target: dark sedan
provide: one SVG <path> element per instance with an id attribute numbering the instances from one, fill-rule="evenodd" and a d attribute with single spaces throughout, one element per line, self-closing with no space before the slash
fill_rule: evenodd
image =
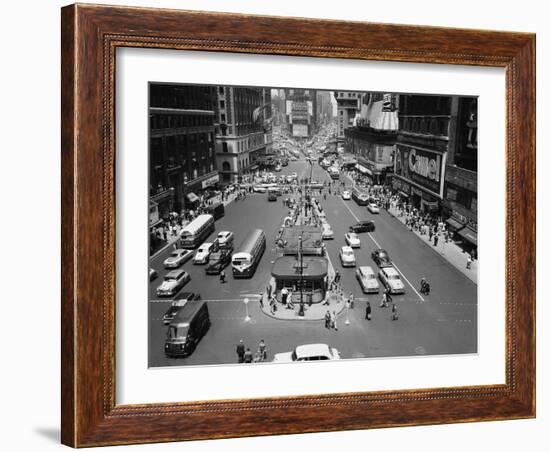
<path id="1" fill-rule="evenodd" d="M 386 250 L 382 249 L 377 249 L 377 250 L 372 251 L 371 256 L 373 260 L 380 268 L 391 267 L 392 265 L 389 255 Z"/>
<path id="2" fill-rule="evenodd" d="M 178 299 L 174 300 L 166 312 L 163 317 L 163 322 L 166 326 L 173 320 L 176 315 L 185 305 L 188 301 L 193 300 L 200 300 L 201 298 L 200 294 L 195 294 L 191 292 L 183 292 Z"/>
<path id="3" fill-rule="evenodd" d="M 363 220 L 349 227 L 349 231 L 352 232 L 358 233 L 365 232 L 373 232 L 375 229 L 375 225 L 373 221 L 369 220 Z"/>
<path id="4" fill-rule="evenodd" d="M 220 248 L 218 251 L 211 253 L 209 259 L 209 263 L 205 270 L 206 274 L 220 274 L 221 270 L 227 266 L 231 261 L 231 256 L 234 249 L 224 249 Z"/>

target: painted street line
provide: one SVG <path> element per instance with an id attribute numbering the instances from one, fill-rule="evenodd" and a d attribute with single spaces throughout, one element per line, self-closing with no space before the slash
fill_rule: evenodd
<path id="1" fill-rule="evenodd" d="M 402 277 L 409 285 L 420 299 L 421 299 L 423 303 L 425 300 L 422 296 L 401 271 L 396 264 L 392 260 L 392 264 Z M 359 219 L 347 204 L 346 202 L 341 199 L 341 201 L 358 223 L 360 221 Z M 370 238 L 379 249 L 383 248 L 382 247 L 374 238 L 370 232 L 368 233 L 367 233 Z"/>

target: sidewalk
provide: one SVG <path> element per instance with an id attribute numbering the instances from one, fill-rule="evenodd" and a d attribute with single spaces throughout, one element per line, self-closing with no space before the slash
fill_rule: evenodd
<path id="1" fill-rule="evenodd" d="M 262 295 L 262 300 L 261 309 L 264 314 L 274 319 L 281 320 L 314 321 L 324 320 L 327 309 L 331 312 L 336 311 L 337 317 L 343 312 L 346 306 L 342 294 L 335 292 L 327 292 L 324 302 L 313 303 L 310 307 L 304 300 L 304 316 L 299 316 L 300 304 L 300 292 L 293 293 L 292 300 L 295 308 L 289 309 L 279 301 L 276 302 L 277 311 L 272 311 L 268 301 L 267 290 Z M 268 284 L 272 286 L 272 294 L 274 290 L 274 278 L 271 278 Z M 328 276 L 332 268 L 332 278 L 334 277 L 334 271 L 330 264 Z"/>
<path id="2" fill-rule="evenodd" d="M 440 238 L 437 246 L 433 246 L 433 243 L 429 241 L 429 235 L 422 235 L 417 231 L 413 231 L 407 228 L 419 238 L 428 246 L 430 246 L 433 250 L 439 254 L 452 265 L 475 283 L 477 284 L 477 272 L 478 260 L 473 260 L 470 270 L 466 268 L 468 254 L 463 251 L 457 244 L 452 241 L 445 243 L 444 239 Z M 405 228 L 405 217 L 398 216 L 398 209 L 393 207 L 386 211 L 394 218 L 402 222 Z M 355 181 L 347 174 L 344 176 L 351 182 L 352 186 L 355 186 Z"/>
<path id="3" fill-rule="evenodd" d="M 170 234 L 167 237 L 167 243 L 153 254 L 150 256 L 150 260 L 154 258 L 171 246 L 179 239 L 179 233 L 189 222 L 183 220 L 182 226 L 176 226 L 176 235 Z M 231 193 L 225 201 L 223 201 L 224 206 L 228 205 L 236 198 L 236 192 Z M 212 198 L 213 202 L 221 201 L 221 195 L 218 195 Z"/>
<path id="4" fill-rule="evenodd" d="M 477 270 L 478 260 L 473 260 L 470 270 L 466 268 L 468 254 L 466 253 L 454 242 L 452 240 L 447 243 L 446 244 L 444 239 L 440 238 L 437 246 L 434 246 L 432 241 L 431 243 L 429 239 L 429 235 L 422 235 L 417 231 L 413 231 L 409 228 L 407 228 L 410 232 L 415 234 L 420 239 L 428 246 L 429 246 L 470 279 L 477 284 Z M 398 216 L 398 208 L 391 207 L 388 212 L 393 218 L 399 221 L 405 226 L 405 216 Z"/>

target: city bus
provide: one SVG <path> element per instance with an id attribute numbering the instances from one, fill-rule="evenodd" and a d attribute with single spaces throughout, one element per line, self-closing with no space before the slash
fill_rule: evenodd
<path id="1" fill-rule="evenodd" d="M 253 276 L 266 248 L 266 239 L 264 231 L 260 229 L 256 229 L 250 234 L 241 247 L 239 252 L 233 254 L 232 259 L 232 268 L 234 278 L 245 278 Z"/>
<path id="2" fill-rule="evenodd" d="M 215 229 L 214 219 L 213 215 L 205 214 L 197 216 L 193 221 L 183 228 L 180 233 L 179 246 L 185 249 L 193 249 L 199 246 Z"/>

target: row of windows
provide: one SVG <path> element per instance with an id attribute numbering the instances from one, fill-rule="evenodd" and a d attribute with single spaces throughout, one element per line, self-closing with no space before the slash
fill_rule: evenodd
<path id="1" fill-rule="evenodd" d="M 214 122 L 213 116 L 209 115 L 174 115 L 154 114 L 150 116 L 150 126 L 151 130 L 193 127 L 204 127 L 213 126 Z"/>

